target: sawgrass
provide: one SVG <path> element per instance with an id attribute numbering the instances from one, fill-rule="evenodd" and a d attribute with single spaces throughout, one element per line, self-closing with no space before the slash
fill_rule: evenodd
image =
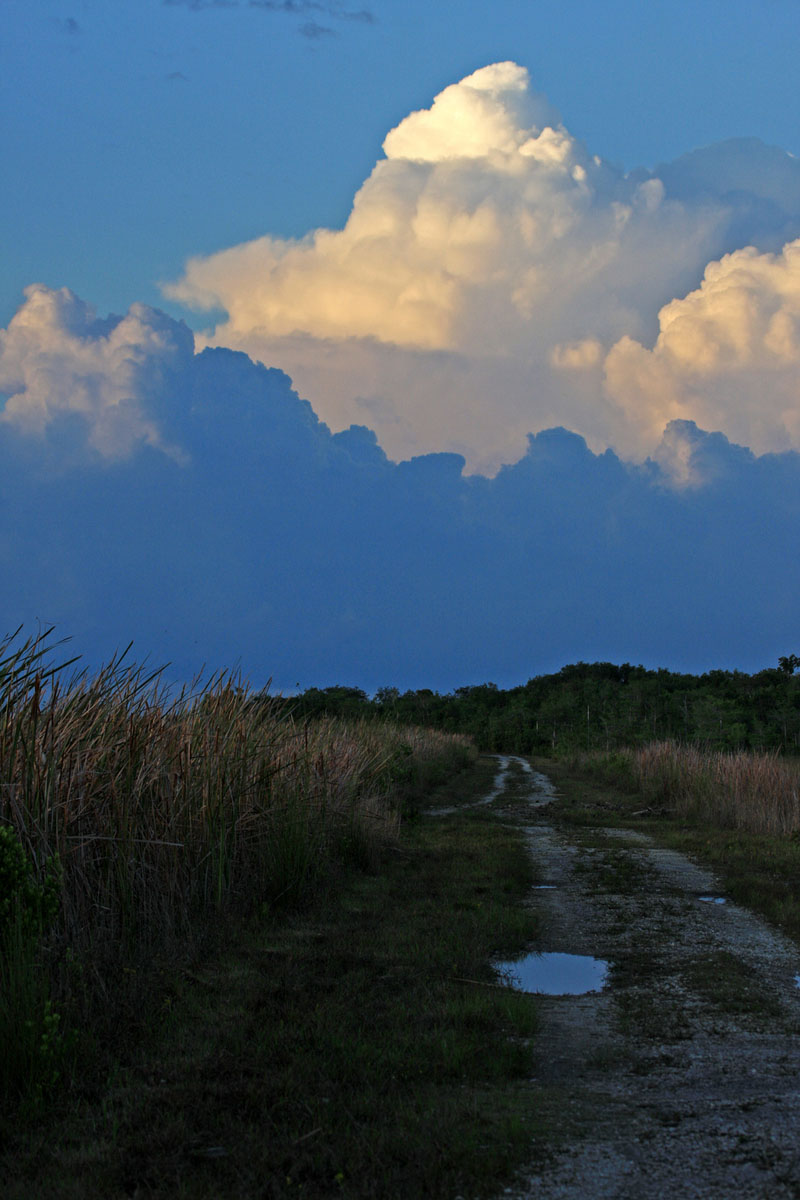
<path id="1" fill-rule="evenodd" d="M 800 831 L 800 771 L 796 762 L 773 753 L 711 751 L 697 746 L 668 742 L 656 742 L 639 748 L 574 756 L 570 763 L 578 772 L 638 793 L 650 803 L 667 810 L 672 816 L 717 827 L 769 835 L 787 835 Z"/>
<path id="2" fill-rule="evenodd" d="M 403 825 L 397 841 L 374 871 L 350 871 L 338 881 L 321 884 L 292 913 L 260 912 L 232 927 L 225 947 L 179 974 L 150 1029 L 97 1088 L 72 1095 L 41 1129 L 31 1129 L 6 1154 L 3 1196 L 15 1200 L 41 1195 L 68 1200 L 79 1197 L 342 1197 L 385 1200 L 493 1196 L 535 1152 L 536 1139 L 548 1137 L 537 1091 L 529 1084 L 532 1038 L 538 1026 L 536 998 L 498 985 L 489 960 L 519 954 L 536 934 L 536 916 L 521 903 L 531 884 L 531 861 L 520 836 L 483 809 L 472 808 L 445 818 L 422 816 Z M 487 782 L 484 767 L 461 776 L 461 795 L 477 795 Z M 453 782 L 432 803 L 454 798 Z"/>
<path id="3" fill-rule="evenodd" d="M 0 825 L 13 834 L 12 857 L 20 846 L 31 879 L 18 887 L 36 889 L 58 863 L 59 889 L 54 912 L 16 959 L 0 945 L 7 1019 L 1 1032 L 6 1046 L 26 1033 L 12 1013 L 26 1013 L 22 997 L 32 991 L 31 972 L 37 977 L 36 1013 L 26 1015 L 37 1027 L 55 1014 L 86 1040 L 125 1040 L 136 1017 L 152 1002 L 154 976 L 162 965 L 190 959 L 221 935 L 228 913 L 277 912 L 302 902 L 344 866 L 370 867 L 397 841 L 402 807 L 427 778 L 459 769 L 475 754 L 464 738 L 374 722 L 325 719 L 295 722 L 285 704 L 253 692 L 237 678 L 222 674 L 172 697 L 160 684 L 160 675 L 119 657 L 92 677 L 72 672 L 46 634 L 38 639 L 9 638 L 0 644 Z M 8 1054 L 0 1056 L 0 1099 L 32 1091 Z M 50 1060 L 58 1049 L 46 1041 L 39 1075 L 52 1074 Z M 70 1073 L 64 1060 L 58 1075 Z"/>

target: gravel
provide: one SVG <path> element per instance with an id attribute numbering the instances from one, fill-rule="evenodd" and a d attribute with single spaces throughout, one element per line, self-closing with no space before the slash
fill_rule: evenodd
<path id="1" fill-rule="evenodd" d="M 674 1200 L 777 1200 L 800 1197 L 800 1003 L 798 946 L 733 902 L 710 903 L 704 898 L 726 899 L 715 876 L 674 851 L 661 848 L 642 835 L 616 829 L 568 830 L 558 826 L 546 810 L 555 793 L 550 780 L 511 759 L 502 760 L 503 784 L 513 776 L 517 794 L 505 817 L 522 824 L 541 882 L 555 886 L 533 890 L 529 901 L 541 915 L 542 937 L 532 949 L 593 956 L 611 962 L 610 983 L 601 991 L 578 996 L 542 996 L 534 1080 L 558 1150 L 537 1158 L 505 1196 L 554 1200 L 635 1200 L 662 1196 Z M 522 818 L 518 801 L 522 781 L 529 790 L 529 807 Z M 502 810 L 502 788 L 495 801 Z"/>

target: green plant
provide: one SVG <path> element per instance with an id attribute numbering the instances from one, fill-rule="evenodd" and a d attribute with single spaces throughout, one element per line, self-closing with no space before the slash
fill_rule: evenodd
<path id="1" fill-rule="evenodd" d="M 0 948 L 4 944 L 8 931 L 18 921 L 25 935 L 35 940 L 53 921 L 58 911 L 63 874 L 58 856 L 53 856 L 46 861 L 41 882 L 37 877 L 33 863 L 26 854 L 17 834 L 9 825 L 0 825 Z"/>
<path id="2" fill-rule="evenodd" d="M 4 1103 L 21 1099 L 24 1104 L 36 1106 L 60 1077 L 66 1042 L 60 1029 L 60 1015 L 53 1006 L 48 978 L 42 962 L 42 940 L 58 913 L 62 875 L 59 861 L 56 856 L 47 861 L 40 879 L 14 831 L 9 826 L 0 826 L 0 1047 L 0 1097 Z"/>

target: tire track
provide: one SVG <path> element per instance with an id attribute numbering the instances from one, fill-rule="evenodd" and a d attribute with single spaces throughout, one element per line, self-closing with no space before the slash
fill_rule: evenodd
<path id="1" fill-rule="evenodd" d="M 501 760 L 502 787 L 487 800 L 524 832 L 542 884 L 529 898 L 541 917 L 542 934 L 535 950 L 591 955 L 611 962 L 610 983 L 603 991 L 579 996 L 540 996 L 541 1022 L 533 1084 L 541 1090 L 543 1110 L 562 1148 L 525 1172 L 524 1184 L 503 1194 L 518 1198 L 636 1200 L 661 1196 L 684 1200 L 781 1200 L 800 1197 L 800 992 L 794 979 L 800 971 L 800 949 L 749 911 L 725 899 L 714 876 L 679 853 L 658 846 L 641 834 L 610 828 L 564 830 L 547 811 L 556 794 L 548 778 L 521 767 L 512 771 L 513 760 Z M 529 794 L 523 809 L 518 793 L 523 777 Z"/>

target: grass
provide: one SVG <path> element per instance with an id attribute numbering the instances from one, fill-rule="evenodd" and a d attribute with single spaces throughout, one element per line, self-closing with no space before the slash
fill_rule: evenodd
<path id="1" fill-rule="evenodd" d="M 548 1131 L 530 1075 L 530 1039 L 537 1029 L 536 1000 L 498 985 L 488 961 L 520 953 L 536 934 L 536 918 L 521 902 L 532 882 L 530 859 L 519 836 L 480 808 L 445 817 L 421 817 L 406 823 L 377 871 L 350 872 L 334 887 L 321 888 L 292 914 L 263 913 L 231 927 L 227 949 L 181 973 L 162 1002 L 159 1018 L 100 1089 L 70 1098 L 71 1113 L 53 1114 L 46 1128 L 30 1129 L 6 1158 L 5 1198 L 155 1195 L 181 1197 L 430 1197 L 493 1196 Z M 486 788 L 485 762 L 431 798 L 440 807 L 457 793 L 467 800 Z"/>
<path id="2" fill-rule="evenodd" d="M 430 731 L 395 728 L 387 723 L 325 719 L 297 724 L 280 701 L 254 694 L 233 676 L 218 676 L 174 697 L 163 689 L 156 674 L 118 657 L 93 677 L 69 672 L 71 664 L 58 665 L 58 648 L 46 636 L 0 641 L 0 829 L 10 841 L 0 844 L 0 877 L 7 850 L 16 881 L 10 888 L 15 911 L 58 869 L 58 901 L 36 935 L 35 958 L 3 951 L 0 927 L 0 966 L 4 986 L 0 1038 L 7 1046 L 28 1036 L 30 1020 L 42 1049 L 38 1084 L 34 1065 L 24 1078 L 9 1054 L 0 1055 L 0 1119 L 53 1072 L 49 1060 L 73 1040 L 84 1064 L 97 1044 L 124 1042 L 159 988 L 159 963 L 187 962 L 214 943 L 230 914 L 282 911 L 303 901 L 346 866 L 372 867 L 397 841 L 402 814 L 429 783 L 463 767 L 475 753 L 465 739 Z M 31 968 L 36 976 L 36 1013 L 25 1015 L 25 997 L 32 995 Z M 18 849 L 22 857 L 21 875 L 11 860 Z"/>
<path id="3" fill-rule="evenodd" d="M 579 873 L 590 878 L 594 892 L 621 893 L 646 895 L 655 878 L 655 871 L 629 851 L 614 844 L 604 847 L 598 852 L 587 855 L 585 846 L 574 867 Z M 597 846 L 597 841 L 593 839 L 592 850 Z"/>
<path id="4" fill-rule="evenodd" d="M 574 764 L 579 771 L 639 793 L 655 806 L 666 809 L 676 817 L 756 834 L 787 835 L 800 832 L 800 772 L 795 761 L 783 759 L 776 753 L 726 752 L 705 750 L 700 747 L 660 741 L 635 749 L 577 756 Z"/>
<path id="5" fill-rule="evenodd" d="M 782 1006 L 776 998 L 764 990 L 763 981 L 756 969 L 744 963 L 729 951 L 716 950 L 708 952 L 688 964 L 683 971 L 684 980 L 694 991 L 720 1012 L 736 1016 L 750 1015 L 777 1018 L 783 1014 Z"/>

